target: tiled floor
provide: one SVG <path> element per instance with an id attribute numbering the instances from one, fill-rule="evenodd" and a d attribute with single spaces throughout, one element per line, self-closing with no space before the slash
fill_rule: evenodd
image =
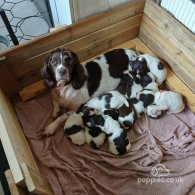
<path id="1" fill-rule="evenodd" d="M 39 11 L 33 2 L 34 1 L 28 0 L 0 0 L 0 7 L 4 9 L 9 21 L 16 36 L 17 37 L 20 44 L 39 36 L 40 36 L 49 32 L 49 30 L 51 27 L 42 16 L 45 12 L 45 10 L 42 12 Z M 1 16 L 0 18 L 0 33 L 1 35 L 5 35 L 9 37 L 9 34 L 3 22 Z M 10 45 L 13 46 L 13 42 L 10 42 Z"/>

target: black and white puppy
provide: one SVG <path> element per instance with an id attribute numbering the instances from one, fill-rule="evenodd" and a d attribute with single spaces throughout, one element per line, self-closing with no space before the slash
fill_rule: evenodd
<path id="1" fill-rule="evenodd" d="M 152 56 L 148 54 L 141 54 L 133 61 L 129 63 L 129 70 L 138 78 L 140 78 L 147 73 L 150 72 L 155 76 L 155 80 L 158 86 L 160 85 L 166 80 L 167 76 L 167 71 L 164 64 L 157 58 Z"/>
<path id="2" fill-rule="evenodd" d="M 127 100 L 124 95 L 115 90 L 116 91 L 110 91 L 110 92 L 105 94 L 98 97 L 93 98 L 90 100 L 85 104 L 86 106 L 100 110 L 102 113 L 105 109 L 109 109 L 112 108 L 116 109 L 120 107 L 124 104 L 128 107 L 129 107 L 129 104 Z"/>
<path id="3" fill-rule="evenodd" d="M 105 132 L 108 137 L 109 145 L 109 151 L 114 154 L 117 155 L 121 155 L 126 153 L 130 148 L 130 143 L 125 130 L 119 123 L 119 122 L 115 120 L 110 116 L 102 114 L 98 115 L 94 115 L 93 118 L 92 116 L 89 122 L 87 122 L 87 126 L 92 128 L 96 127 L 101 128 L 102 131 Z"/>
<path id="4" fill-rule="evenodd" d="M 155 76 L 155 80 L 158 86 L 162 85 L 162 83 L 166 80 L 167 76 L 167 71 L 164 64 L 157 58 L 152 56 L 148 54 L 141 54 L 140 56 L 139 54 L 138 60 L 140 60 L 146 62 L 148 68 L 151 73 Z"/>
<path id="5" fill-rule="evenodd" d="M 150 72 L 147 72 L 147 73 L 142 76 L 141 76 L 139 80 L 141 85 L 144 89 L 148 89 L 153 91 L 154 92 L 160 91 L 159 90 L 158 86 L 155 80 L 155 76 Z"/>
<path id="6" fill-rule="evenodd" d="M 94 149 L 99 149 L 104 142 L 106 137 L 106 135 L 102 130 L 101 128 L 94 126 L 88 126 L 88 122 L 89 123 L 93 122 L 93 118 L 95 115 L 99 115 L 100 113 L 99 111 L 93 108 L 87 107 L 88 106 L 83 106 L 79 109 L 82 110 L 82 116 L 85 127 L 85 135 L 86 143 L 90 144 Z"/>
<path id="7" fill-rule="evenodd" d="M 64 126 L 64 131 L 67 136 L 71 139 L 72 143 L 76 144 L 77 145 L 82 145 L 86 142 L 85 135 L 85 128 L 83 122 L 82 115 L 79 113 L 72 113 L 68 118 Z"/>
<path id="8" fill-rule="evenodd" d="M 123 73 L 123 77 L 122 81 L 123 83 L 121 84 L 129 86 L 127 87 L 126 88 L 126 92 L 125 96 L 128 100 L 129 99 L 136 97 L 136 94 L 141 91 L 143 90 L 143 86 L 140 83 L 139 79 L 136 77 L 135 76 L 131 71 L 127 70 L 126 69 Z M 121 87 L 120 84 L 117 90 L 121 91 Z"/>
<path id="9" fill-rule="evenodd" d="M 50 124 L 44 131 L 44 135 L 49 135 L 53 134 L 58 127 L 65 122 L 71 112 L 76 112 L 80 105 L 86 102 L 90 99 L 116 89 L 123 75 L 123 71 L 127 69 L 129 65 L 130 61 L 134 60 L 138 55 L 135 51 L 127 49 L 116 49 L 109 51 L 98 57 L 82 65 L 81 65 L 77 55 L 74 52 L 67 48 L 59 48 L 52 51 L 45 60 L 44 65 L 41 71 L 46 87 L 50 88 L 52 91 L 54 110 L 52 116 L 57 119 Z M 63 107 L 70 111 L 68 114 L 66 113 L 61 116 L 57 116 L 60 111 L 60 107 Z"/>
<path id="10" fill-rule="evenodd" d="M 168 91 L 162 90 L 158 92 L 155 93 L 147 90 L 144 90 L 137 95 L 138 99 L 144 102 L 148 102 L 147 105 L 148 106 L 147 110 L 147 114 L 153 118 L 159 118 L 163 112 L 163 111 L 167 111 L 168 114 L 177 113 L 178 113 L 184 110 L 185 106 L 182 95 L 181 95 L 178 93 L 172 91 Z"/>

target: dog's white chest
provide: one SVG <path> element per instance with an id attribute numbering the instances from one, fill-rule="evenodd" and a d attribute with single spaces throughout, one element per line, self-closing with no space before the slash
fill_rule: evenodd
<path id="1" fill-rule="evenodd" d="M 82 104 L 89 100 L 90 96 L 89 98 L 88 92 L 86 88 L 82 88 L 78 90 L 75 90 L 72 86 L 68 85 L 69 86 L 65 86 L 63 90 L 60 93 L 60 104 L 63 106 L 72 110 L 77 110 L 80 106 Z"/>

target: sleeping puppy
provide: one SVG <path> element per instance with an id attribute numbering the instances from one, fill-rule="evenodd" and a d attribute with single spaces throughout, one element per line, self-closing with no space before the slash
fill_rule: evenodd
<path id="1" fill-rule="evenodd" d="M 95 98 L 93 98 L 86 103 L 85 105 L 89 107 L 97 109 L 101 111 L 105 110 L 106 109 L 112 108 L 116 108 L 116 109 L 120 107 L 124 104 L 128 107 L 129 107 L 129 104 L 124 95 L 123 95 L 117 91 L 112 91 L 110 92 Z"/>
<path id="2" fill-rule="evenodd" d="M 146 111 L 146 107 L 145 109 L 144 104 L 141 100 L 140 102 L 136 97 L 134 98 L 132 98 L 128 100 L 132 103 L 131 104 L 133 107 L 136 114 L 136 118 L 141 118 L 141 117 Z"/>
<path id="3" fill-rule="evenodd" d="M 148 54 L 142 54 L 140 55 L 139 55 L 138 59 L 142 61 L 144 61 L 144 65 L 146 61 L 146 63 L 149 70 L 148 73 L 149 71 L 155 76 L 155 80 L 158 86 L 162 85 L 162 83 L 166 80 L 167 76 L 167 71 L 164 64 L 157 58 L 152 56 Z"/>
<path id="4" fill-rule="evenodd" d="M 121 155 L 126 153 L 130 148 L 130 143 L 128 139 L 127 134 L 124 128 L 120 125 L 118 121 L 115 120 L 111 117 L 107 115 L 101 114 L 99 115 L 95 115 L 91 117 L 90 121 L 87 122 L 87 126 L 91 128 L 92 128 L 96 127 L 101 128 L 102 131 L 105 132 L 108 137 L 109 145 L 109 151 L 114 154 L 117 155 Z"/>
<path id="5" fill-rule="evenodd" d="M 97 110 L 93 108 L 90 108 L 86 106 L 81 106 L 83 107 L 79 110 L 82 110 L 82 116 L 85 127 L 86 125 L 85 132 L 86 143 L 90 144 L 94 149 L 99 149 L 104 142 L 106 137 L 105 133 L 103 132 L 101 128 L 97 127 L 93 126 L 95 127 L 88 126 L 88 122 L 92 122 L 91 121 L 93 117 L 93 116 L 98 115 L 101 113 Z"/>
<path id="6" fill-rule="evenodd" d="M 144 91 L 137 92 L 136 97 L 129 100 L 133 106 L 137 115 L 137 118 L 139 118 L 145 113 L 147 113 L 147 107 L 152 104 L 153 104 L 154 100 L 154 92 L 151 90 L 142 90 Z M 146 92 L 144 93 L 141 92 Z"/>
<path id="7" fill-rule="evenodd" d="M 126 69 L 123 73 L 123 77 L 122 81 L 123 83 L 116 89 L 120 91 L 121 91 L 121 86 L 122 84 L 127 86 L 126 89 L 125 97 L 128 99 L 130 99 L 136 97 L 136 94 L 141 91 L 143 90 L 143 86 L 141 86 L 139 79 L 136 78 L 131 71 L 127 70 Z"/>
<path id="8" fill-rule="evenodd" d="M 148 108 L 147 113 L 148 115 L 154 118 L 159 118 L 163 111 L 167 111 L 168 114 L 174 113 L 178 113 L 184 110 L 185 106 L 182 95 L 179 94 L 175 92 L 162 90 L 159 92 L 154 93 L 150 91 L 150 92 L 147 90 L 143 90 L 143 91 L 137 94 L 137 98 L 142 101 L 147 103 Z M 152 106 L 149 106 L 150 104 Z"/>
<path id="9" fill-rule="evenodd" d="M 85 128 L 83 124 L 83 120 L 81 114 L 77 113 L 74 113 L 70 115 L 67 120 L 64 126 L 64 131 L 67 136 L 71 139 L 72 143 L 76 144 L 77 145 L 83 145 L 85 142 L 85 134 L 84 130 Z"/>
<path id="10" fill-rule="evenodd" d="M 148 72 L 141 77 L 140 78 L 139 80 L 141 85 L 144 89 L 148 89 L 151 90 L 155 92 L 159 91 L 157 83 L 155 82 L 155 78 L 153 74 L 150 72 Z"/>
<path id="11" fill-rule="evenodd" d="M 167 73 L 166 69 L 164 65 L 159 59 L 152 56 L 148 54 L 141 54 L 133 61 L 129 63 L 129 68 L 128 68 L 136 77 L 140 79 L 142 76 L 149 72 L 150 72 L 155 76 L 155 80 L 158 86 L 162 84 L 166 79 L 167 77 Z"/>
<path id="12" fill-rule="evenodd" d="M 80 105 L 86 102 L 90 99 L 116 89 L 123 75 L 123 71 L 127 69 L 130 61 L 134 60 L 138 55 L 135 51 L 127 49 L 116 49 L 109 51 L 98 57 L 82 65 L 81 65 L 77 55 L 74 52 L 67 48 L 57 48 L 50 53 L 45 60 L 44 65 L 41 71 L 45 86 L 51 90 L 53 99 L 53 104 L 54 108 L 52 116 L 57 119 L 51 123 L 48 127 L 46 127 L 43 133 L 45 135 L 52 135 L 59 126 L 65 122 L 65 121 L 71 113 L 76 112 Z M 67 112 L 60 116 L 57 115 L 60 113 L 60 107 L 66 108 Z"/>
<path id="13" fill-rule="evenodd" d="M 136 111 L 135 110 L 133 106 L 130 101 L 131 100 L 128 100 L 129 104 L 129 107 L 128 107 L 124 104 L 119 108 L 118 109 L 119 115 L 118 120 L 121 125 L 127 130 L 130 130 L 134 125 L 136 121 L 137 117 Z"/>
<path id="14" fill-rule="evenodd" d="M 85 105 L 89 107 L 94 108 L 102 112 L 109 114 L 108 112 L 110 112 L 111 115 L 111 111 L 110 109 L 118 109 L 119 115 L 118 119 L 120 123 L 121 124 L 127 129 L 132 128 L 133 124 L 135 123 L 136 117 L 135 113 L 133 109 L 129 104 L 127 100 L 124 95 L 117 91 L 112 91 L 108 93 L 93 99 L 89 100 Z M 112 110 L 113 113 L 114 110 Z"/>

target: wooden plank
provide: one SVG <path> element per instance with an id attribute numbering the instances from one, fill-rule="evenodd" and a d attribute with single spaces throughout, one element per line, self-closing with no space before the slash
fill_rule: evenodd
<path id="1" fill-rule="evenodd" d="M 13 174 L 14 179 L 15 183 L 19 183 L 22 182 L 24 178 L 19 165 L 15 154 L 14 149 L 13 147 L 6 128 L 1 114 L 0 115 L 0 136 L 2 144 L 3 147 L 6 155 L 7 161 L 8 159 L 9 167 L 10 167 Z"/>
<path id="2" fill-rule="evenodd" d="M 29 192 L 32 192 L 38 194 L 53 195 L 53 192 L 47 179 L 42 175 L 38 172 L 35 171 L 24 163 L 22 163 L 21 166 L 25 179 L 25 182 L 27 186 Z"/>
<path id="3" fill-rule="evenodd" d="M 23 180 L 24 178 L 23 176 L 19 165 L 24 162 L 26 163 L 38 172 L 39 170 L 35 161 L 32 154 L 26 139 L 25 138 L 24 134 L 12 105 L 8 98 L 4 95 L 3 91 L 0 88 L 0 137 L 6 156 L 16 184 L 20 184 Z"/>
<path id="4" fill-rule="evenodd" d="M 43 85 L 43 81 L 41 81 L 43 80 L 39 81 L 35 84 L 32 84 L 23 88 L 24 89 L 19 92 L 19 93 L 23 101 L 29 100 L 30 99 L 41 93 L 46 90 L 45 86 Z M 104 50 L 104 52 L 110 50 L 110 49 L 119 48 L 124 48 L 135 49 L 135 44 L 131 41 L 127 41 L 129 42 L 126 42 L 117 46 L 111 48 L 107 47 L 104 48 Z M 93 53 L 93 58 L 89 58 L 85 61 L 82 63 L 86 63 L 86 62 L 91 60 L 96 57 L 98 56 L 95 56 L 95 53 Z M 95 48 L 99 50 L 97 51 L 101 51 L 102 47 L 100 50 L 100 48 Z M 94 51 L 93 49 L 91 50 L 88 51 L 90 52 Z M 88 56 L 90 56 L 90 54 L 85 54 Z M 108 44 L 112 46 L 112 43 Z"/>
<path id="5" fill-rule="evenodd" d="M 38 38 L 18 46 L 12 48 L 6 51 L 1 53 L 0 56 L 6 56 L 6 60 L 4 62 L 0 62 L 0 64 L 4 63 L 9 65 L 21 62 L 29 59 L 55 48 L 82 37 L 92 33 L 123 20 L 136 15 L 143 12 L 145 0 L 133 0 L 127 4 L 113 9 L 106 12 L 91 17 L 74 24 L 71 26 L 65 27 L 55 31 L 42 36 Z"/>
<path id="6" fill-rule="evenodd" d="M 139 32 L 139 26 L 132 28 L 124 32 L 119 33 L 121 34 L 114 35 L 106 40 L 105 40 L 83 50 L 75 52 L 78 54 L 80 61 L 82 61 L 88 59 L 105 51 L 106 50 L 110 49 L 119 44 L 124 43 L 124 42 L 132 39 L 138 36 Z M 38 69 L 25 73 L 25 74 L 18 77 L 19 80 L 21 85 L 24 87 L 35 82 L 36 82 L 41 79 L 40 70 L 41 65 L 42 67 L 42 63 L 38 63 Z"/>
<path id="7" fill-rule="evenodd" d="M 183 95 L 187 100 L 187 105 L 194 113 L 195 111 L 195 95 L 177 75 L 173 73 L 173 72 L 169 67 L 165 67 L 167 68 L 168 76 L 166 82 L 168 86 L 169 86 L 171 90 L 175 91 Z M 154 52 L 148 47 L 147 46 L 143 41 L 138 38 L 135 39 L 131 41 L 136 45 L 136 50 L 137 50 L 143 53 L 147 53 L 151 55 L 156 56 Z M 155 50 L 154 50 L 155 52 L 157 51 Z"/>
<path id="8" fill-rule="evenodd" d="M 2 88 L 5 94 L 10 97 L 10 96 L 15 95 L 18 91 L 19 89 L 20 91 L 21 87 L 16 77 L 8 67 L 8 66 L 4 64 L 0 66 L 0 88 Z"/>
<path id="9" fill-rule="evenodd" d="M 165 33 L 157 26 L 154 23 L 150 18 L 145 15 L 143 17 L 141 26 L 140 31 L 140 36 L 148 46 L 154 50 L 155 50 L 156 54 L 165 59 L 168 61 L 171 68 L 178 76 L 178 77 L 184 81 L 193 92 L 195 92 L 195 66 L 194 62 L 192 62 L 190 58 L 187 57 L 181 48 L 178 48 L 177 43 L 175 43 L 173 39 L 167 34 Z"/>
<path id="10" fill-rule="evenodd" d="M 42 80 L 40 81 L 39 81 L 35 83 L 34 83 L 31 85 L 24 88 L 22 88 L 24 89 L 20 91 L 19 94 L 23 101 L 29 100 L 30 99 L 46 91 L 46 89 Z"/>
<path id="11" fill-rule="evenodd" d="M 153 1 L 151 0 L 147 0 L 145 4 L 144 13 L 154 21 L 157 26 L 161 28 L 160 29 L 171 37 L 171 39 L 175 40 L 177 42 L 178 46 L 178 48 L 180 48 L 186 52 L 190 57 L 194 59 L 195 47 L 195 34 L 191 33 L 187 28 L 175 19 L 168 13 L 162 8 Z"/>
<path id="12" fill-rule="evenodd" d="M 121 33 L 125 32 L 140 26 L 142 17 L 142 14 L 138 14 L 138 15 L 127 19 L 110 26 L 102 29 L 96 32 L 76 40 L 68 43 L 64 45 L 61 46 L 66 47 L 67 47 L 74 51 L 74 52 L 78 53 L 78 55 L 91 47 L 98 45 L 102 42 L 115 37 L 120 36 Z M 43 62 L 46 57 L 50 52 L 50 50 L 49 50 L 43 54 L 36 56 L 33 57 L 33 58 L 18 64 L 13 64 L 12 69 L 14 73 L 17 77 L 21 77 L 21 75 L 25 75 L 24 74 L 39 68 L 42 66 Z M 80 56 L 79 57 L 81 61 L 86 60 Z M 127 38 L 125 41 L 129 40 L 127 36 Z"/>
<path id="13" fill-rule="evenodd" d="M 27 192 L 26 189 L 25 189 L 21 187 L 16 185 L 11 171 L 9 168 L 5 173 L 6 179 L 8 183 L 9 187 L 9 188 L 11 195 L 26 195 L 31 194 Z"/>

